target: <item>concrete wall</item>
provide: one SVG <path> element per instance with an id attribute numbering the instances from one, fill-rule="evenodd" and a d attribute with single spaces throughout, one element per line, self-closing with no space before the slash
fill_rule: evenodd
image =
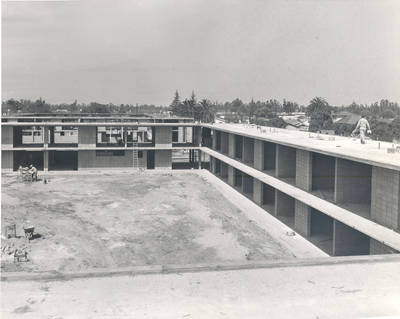
<path id="1" fill-rule="evenodd" d="M 254 142 L 254 168 L 259 170 L 263 170 L 264 158 L 264 142 L 256 139 Z"/>
<path id="2" fill-rule="evenodd" d="M 89 126 L 87 127 L 83 126 L 79 126 L 78 133 L 78 147 L 95 147 L 96 145 L 96 127 L 94 126 Z"/>
<path id="3" fill-rule="evenodd" d="M 155 169 L 172 169 L 172 150 L 156 150 L 155 153 Z"/>
<path id="4" fill-rule="evenodd" d="M 6 146 L 11 147 L 13 146 L 13 127 L 11 126 L 1 126 L 1 136 L 2 146 Z"/>
<path id="5" fill-rule="evenodd" d="M 13 171 L 13 162 L 14 156 L 13 151 L 1 151 L 1 167 L 2 171 Z"/>
<path id="6" fill-rule="evenodd" d="M 294 215 L 295 205 L 295 200 L 291 197 L 277 190 L 275 192 L 275 215 L 278 216 L 292 216 Z"/>
<path id="7" fill-rule="evenodd" d="M 370 253 L 371 255 L 382 254 L 390 254 L 399 253 L 399 252 L 377 241 L 371 238 L 370 239 Z"/>
<path id="8" fill-rule="evenodd" d="M 338 158 L 336 158 L 335 187 L 335 203 L 361 203 L 370 204 L 371 198 L 371 182 L 372 166 Z"/>
<path id="9" fill-rule="evenodd" d="M 297 232 L 306 237 L 309 237 L 311 233 L 310 234 L 311 228 L 311 208 L 307 205 L 297 200 L 295 202 L 295 214 L 294 227 Z"/>
<path id="10" fill-rule="evenodd" d="M 396 229 L 400 229 L 400 172 L 384 168 L 376 167 L 372 167 L 372 183 L 371 206 L 371 218 L 384 226 Z"/>
<path id="11" fill-rule="evenodd" d="M 243 162 L 251 165 L 251 167 L 254 162 L 254 139 L 245 137 L 243 139 Z"/>
<path id="12" fill-rule="evenodd" d="M 335 256 L 365 255 L 369 254 L 370 247 L 370 242 L 369 237 L 354 229 L 336 220 L 335 219 L 333 227 L 333 250 L 332 255 Z"/>
<path id="13" fill-rule="evenodd" d="M 79 150 L 78 153 L 78 170 L 92 169 L 101 168 L 111 169 L 126 168 L 133 168 L 133 150 L 126 150 L 124 156 L 96 156 L 96 150 Z M 147 151 L 143 151 L 143 157 L 139 159 L 139 165 L 145 168 L 147 167 Z M 156 155 L 157 155 L 157 150 Z"/>
<path id="14" fill-rule="evenodd" d="M 172 141 L 172 127 L 166 127 L 156 126 L 154 132 L 155 130 L 155 145 L 158 146 L 167 147 L 171 147 Z"/>
<path id="15" fill-rule="evenodd" d="M 276 148 L 276 176 L 285 178 L 286 177 L 295 177 L 296 175 L 296 149 L 278 144 Z"/>

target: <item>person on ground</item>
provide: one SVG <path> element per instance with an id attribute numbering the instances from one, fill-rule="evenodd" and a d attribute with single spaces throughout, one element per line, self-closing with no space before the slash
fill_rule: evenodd
<path id="1" fill-rule="evenodd" d="M 352 131 L 353 136 L 358 129 L 360 133 L 360 140 L 362 144 L 365 144 L 365 133 L 371 134 L 370 126 L 368 121 L 365 117 L 363 114 L 358 122 L 356 128 Z"/>
<path id="2" fill-rule="evenodd" d="M 32 164 L 30 165 L 29 166 L 29 173 L 30 173 L 32 177 L 32 181 L 37 181 L 37 170 Z"/>

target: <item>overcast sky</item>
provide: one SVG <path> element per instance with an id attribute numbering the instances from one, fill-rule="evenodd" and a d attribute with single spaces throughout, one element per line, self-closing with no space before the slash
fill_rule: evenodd
<path id="1" fill-rule="evenodd" d="M 169 104 L 176 89 L 186 98 L 193 89 L 198 97 L 221 101 L 232 100 L 237 97 L 243 100 L 288 99 L 305 105 L 315 96 L 323 96 L 332 105 L 348 104 L 352 102 L 369 103 L 385 98 L 400 102 L 400 1 L 372 0 L 257 1 L 249 0 L 149 0 L 138 1 L 2 2 L 2 98 L 35 99 L 41 97 L 50 102 L 83 102 L 142 103 Z"/>

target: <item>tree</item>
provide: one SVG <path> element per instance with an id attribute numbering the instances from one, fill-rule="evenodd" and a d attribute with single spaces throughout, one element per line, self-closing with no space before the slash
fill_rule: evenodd
<path id="1" fill-rule="evenodd" d="M 170 106 L 170 110 L 172 113 L 172 114 L 180 116 L 182 111 L 182 103 L 181 103 L 179 94 L 177 90 L 176 90 L 173 101 L 171 102 Z"/>
<path id="2" fill-rule="evenodd" d="M 210 123 L 214 122 L 215 117 L 215 113 L 212 106 L 211 102 L 206 99 L 202 99 L 200 103 L 199 103 L 201 111 L 199 119 L 201 122 Z"/>
<path id="3" fill-rule="evenodd" d="M 327 101 L 320 97 L 316 97 L 311 100 L 307 108 L 306 115 L 310 116 L 310 120 L 309 131 L 314 132 L 318 131 L 322 129 L 329 130 L 333 128 L 333 123 L 331 115 L 331 109 L 332 109 L 329 105 Z"/>

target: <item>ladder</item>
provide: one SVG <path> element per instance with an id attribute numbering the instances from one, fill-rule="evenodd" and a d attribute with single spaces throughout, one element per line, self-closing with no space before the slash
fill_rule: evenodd
<path id="1" fill-rule="evenodd" d="M 139 170 L 140 167 L 139 166 L 138 149 L 138 144 L 137 142 L 133 142 L 133 169 L 135 170 Z"/>

